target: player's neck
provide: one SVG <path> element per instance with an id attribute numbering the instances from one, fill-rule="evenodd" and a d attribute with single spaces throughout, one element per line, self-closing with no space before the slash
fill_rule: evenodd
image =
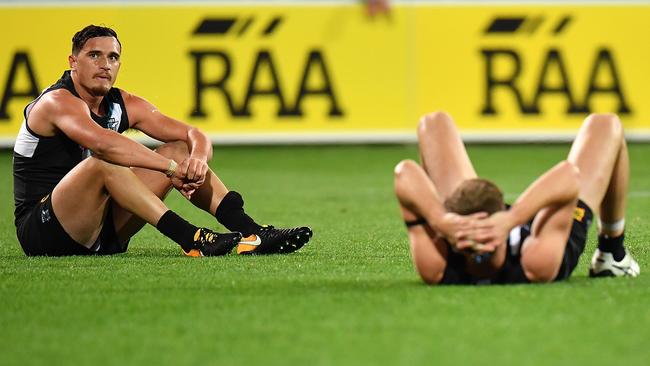
<path id="1" fill-rule="evenodd" d="M 104 95 L 96 95 L 92 93 L 87 89 L 83 87 L 77 78 L 77 75 L 73 73 L 72 76 L 71 74 L 74 87 L 80 98 L 87 104 L 89 108 L 94 114 L 98 115 L 102 115 L 101 106 L 102 102 L 104 98 Z"/>

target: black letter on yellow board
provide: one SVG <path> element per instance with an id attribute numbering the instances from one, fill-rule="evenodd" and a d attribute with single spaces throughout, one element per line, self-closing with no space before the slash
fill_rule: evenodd
<path id="1" fill-rule="evenodd" d="M 0 119 L 9 119 L 10 117 L 7 112 L 7 108 L 10 101 L 14 98 L 28 97 L 34 99 L 38 97 L 40 88 L 37 85 L 35 73 L 30 61 L 29 56 L 26 52 L 15 52 L 7 79 L 3 92 L 3 96 L 0 102 Z M 14 83 L 20 66 L 27 72 L 29 83 L 29 89 L 20 91 L 14 89 Z"/>
<path id="2" fill-rule="evenodd" d="M 279 116 L 285 115 L 288 111 L 277 74 L 273 61 L 269 52 L 265 50 L 261 50 L 258 54 L 252 70 L 243 104 L 234 116 L 251 116 L 250 103 L 254 96 L 265 95 L 275 96 L 279 103 L 279 108 L 277 114 Z M 272 87 L 263 89 L 256 86 L 256 82 L 259 72 L 262 67 L 267 68 L 272 80 Z"/>
<path id="3" fill-rule="evenodd" d="M 521 93 L 515 83 L 521 71 L 521 61 L 519 56 L 515 51 L 508 49 L 485 49 L 480 51 L 485 58 L 485 69 L 486 83 L 484 105 L 481 111 L 482 115 L 495 115 L 497 112 L 493 104 L 493 91 L 498 87 L 503 87 L 511 90 L 514 94 L 521 112 L 527 114 L 537 113 L 539 112 L 526 106 Z M 508 78 L 498 79 L 495 74 L 494 65 L 494 60 L 498 57 L 510 59 L 514 66 L 514 70 Z"/>
<path id="4" fill-rule="evenodd" d="M 555 93 L 563 94 L 566 98 L 569 104 L 566 113 L 581 113 L 581 107 L 576 102 L 572 94 L 569 79 L 563 62 L 559 52 L 552 48 L 547 54 L 538 80 L 537 87 L 532 103 L 529 109 L 539 113 L 539 105 L 540 99 L 544 94 Z M 546 81 L 551 66 L 554 66 L 559 72 L 561 83 L 557 86 L 549 86 Z"/>
<path id="5" fill-rule="evenodd" d="M 303 114 L 301 107 L 302 102 L 308 95 L 323 95 L 329 97 L 330 103 L 329 116 L 334 116 L 338 117 L 343 115 L 343 112 L 339 106 L 332 85 L 326 65 L 321 52 L 317 50 L 313 50 L 309 54 L 303 73 L 298 96 L 297 96 L 294 108 L 286 114 L 283 115 L 288 116 L 302 116 Z M 311 73 L 320 70 L 321 78 L 324 84 L 319 88 L 308 89 L 308 80 Z"/>
<path id="6" fill-rule="evenodd" d="M 191 51 L 190 54 L 194 59 L 195 63 L 195 92 L 194 107 L 192 108 L 191 117 L 208 117 L 202 107 L 202 96 L 205 89 L 214 88 L 222 92 L 228 105 L 229 110 L 232 115 L 236 114 L 237 109 L 234 104 L 230 93 L 226 88 L 226 82 L 230 75 L 231 70 L 230 59 L 226 53 L 219 51 Z M 207 58 L 219 59 L 223 62 L 224 68 L 223 76 L 219 80 L 213 81 L 209 81 L 203 80 L 203 63 Z"/>
<path id="7" fill-rule="evenodd" d="M 632 112 L 625 99 L 625 96 L 622 89 L 620 81 L 612 55 L 608 49 L 601 49 L 598 53 L 590 74 L 588 88 L 583 105 L 583 110 L 580 112 L 588 113 L 591 111 L 589 106 L 591 97 L 595 94 L 598 93 L 614 94 L 618 99 L 618 108 L 617 113 L 622 114 L 628 114 Z M 611 85 L 601 86 L 603 85 L 597 85 L 597 77 L 601 69 L 605 72 L 609 72 L 612 81 Z"/>

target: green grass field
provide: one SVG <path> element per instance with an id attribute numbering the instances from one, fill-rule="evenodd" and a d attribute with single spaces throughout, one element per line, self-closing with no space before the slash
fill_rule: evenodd
<path id="1" fill-rule="evenodd" d="M 406 237 L 392 192 L 392 168 L 400 159 L 417 157 L 416 146 L 269 147 L 233 147 L 216 149 L 213 167 L 231 189 L 239 190 L 245 198 L 247 210 L 261 222 L 277 225 L 310 225 L 315 234 L 312 242 L 301 251 L 288 256 L 200 258 L 182 258 L 178 247 L 149 226 L 136 236 L 127 254 L 110 257 L 25 258 L 14 236 L 11 153 L 0 153 L 0 218 L 0 365 L 154 364 L 159 365 L 488 365 L 650 365 L 647 342 L 650 337 L 650 209 L 650 145 L 631 145 L 630 151 L 632 166 L 628 215 L 627 244 L 641 265 L 642 275 L 635 279 L 588 279 L 587 265 L 595 246 L 593 231 L 581 263 L 568 282 L 545 285 L 463 287 L 428 287 L 420 282 L 410 262 Z M 532 180 L 567 154 L 569 145 L 537 146 L 469 146 L 469 152 L 480 175 L 498 182 L 511 200 Z M 220 228 L 210 216 L 194 209 L 175 192 L 167 201 L 171 207 L 195 223 Z"/>

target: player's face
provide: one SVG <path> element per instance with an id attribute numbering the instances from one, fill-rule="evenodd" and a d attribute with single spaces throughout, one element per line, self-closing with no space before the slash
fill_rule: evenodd
<path id="1" fill-rule="evenodd" d="M 113 37 L 97 37 L 88 39 L 80 51 L 78 55 L 71 55 L 69 59 L 71 70 L 77 74 L 77 79 L 83 88 L 94 95 L 101 96 L 106 95 L 115 82 L 120 66 L 120 56 L 121 48 L 117 40 Z"/>

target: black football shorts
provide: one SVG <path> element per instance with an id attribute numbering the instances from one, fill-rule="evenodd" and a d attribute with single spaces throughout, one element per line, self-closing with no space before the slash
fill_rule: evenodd
<path id="1" fill-rule="evenodd" d="M 17 237 L 23 250 L 27 256 L 58 256 L 81 255 L 104 255 L 122 253 L 127 250 L 128 242 L 120 245 L 115 229 L 112 216 L 112 211 L 110 207 L 105 219 L 103 227 L 97 240 L 90 249 L 74 241 L 65 231 L 59 222 L 52 208 L 51 195 L 47 195 L 17 222 Z"/>

